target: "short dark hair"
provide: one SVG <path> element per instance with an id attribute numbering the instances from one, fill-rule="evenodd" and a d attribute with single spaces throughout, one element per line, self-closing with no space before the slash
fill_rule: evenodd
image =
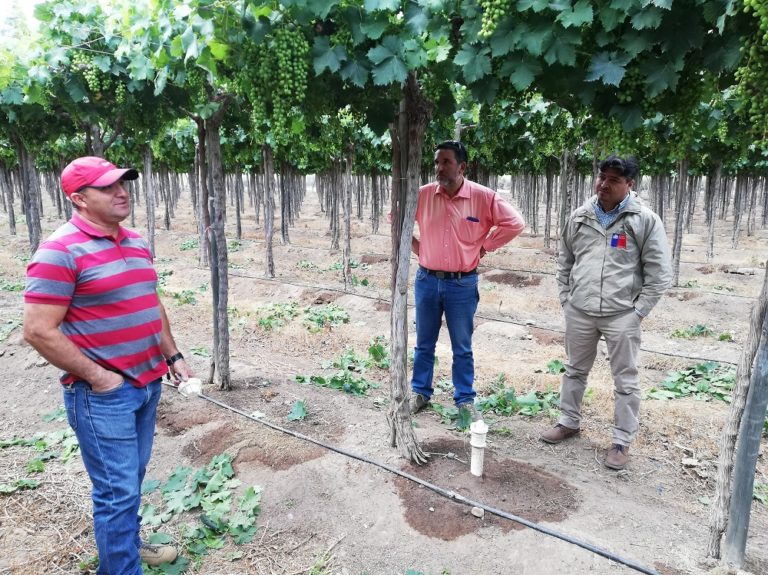
<path id="1" fill-rule="evenodd" d="M 468 153 L 466 147 L 460 141 L 450 140 L 446 140 L 436 146 L 435 151 L 441 150 L 443 149 L 452 150 L 458 163 L 464 162 L 468 164 Z"/>
<path id="2" fill-rule="evenodd" d="M 607 169 L 612 169 L 618 171 L 622 176 L 628 180 L 635 180 L 639 172 L 639 165 L 635 156 L 629 156 L 626 158 L 621 158 L 613 153 L 599 163 L 599 171 L 604 171 Z"/>

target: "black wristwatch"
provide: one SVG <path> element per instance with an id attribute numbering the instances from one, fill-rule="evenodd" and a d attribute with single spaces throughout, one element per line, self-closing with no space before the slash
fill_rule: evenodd
<path id="1" fill-rule="evenodd" d="M 184 356 L 179 352 L 166 359 L 166 362 L 168 366 L 172 366 L 175 362 L 179 360 L 184 359 Z"/>

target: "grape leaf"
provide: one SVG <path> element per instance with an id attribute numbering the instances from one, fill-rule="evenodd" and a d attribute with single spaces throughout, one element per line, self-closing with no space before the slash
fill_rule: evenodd
<path id="1" fill-rule="evenodd" d="M 605 31 L 609 32 L 615 29 L 620 23 L 624 21 L 626 14 L 611 8 L 605 7 L 600 9 L 598 15 L 599 19 Z"/>
<path id="2" fill-rule="evenodd" d="M 416 4 L 410 3 L 405 11 L 405 18 L 406 26 L 413 35 L 420 36 L 425 31 L 429 23 L 428 13 Z"/>
<path id="3" fill-rule="evenodd" d="M 543 47 L 552 35 L 552 27 L 551 23 L 542 22 L 533 27 L 530 27 L 520 40 L 521 46 L 525 48 L 531 55 L 540 56 L 543 52 Z"/>
<path id="4" fill-rule="evenodd" d="M 491 51 L 492 57 L 497 57 L 505 55 L 515 48 L 520 40 L 522 34 L 515 33 L 516 23 L 511 19 L 504 19 L 497 27 L 490 40 Z"/>
<path id="5" fill-rule="evenodd" d="M 385 85 L 397 82 L 403 82 L 407 76 L 408 70 L 401 56 L 402 49 L 403 45 L 401 40 L 394 36 L 388 36 L 383 39 L 382 43 L 368 51 L 367 56 L 375 65 L 372 74 L 375 85 Z"/>
<path id="6" fill-rule="evenodd" d="M 192 471 L 192 469 L 188 467 L 177 467 L 172 473 L 168 480 L 160 490 L 164 493 L 173 491 L 177 491 L 183 488 L 189 475 Z"/>
<path id="7" fill-rule="evenodd" d="M 341 68 L 341 63 L 347 60 L 347 56 L 346 52 L 342 46 L 338 46 L 331 47 L 328 37 L 316 37 L 312 48 L 313 64 L 315 72 L 319 76 L 326 68 L 332 73 L 336 72 Z"/>
<path id="8" fill-rule="evenodd" d="M 560 63 L 569 66 L 574 66 L 576 61 L 576 47 L 580 41 L 580 36 L 577 30 L 565 30 L 560 33 L 556 33 L 552 38 L 551 45 L 545 50 L 544 59 L 548 64 Z"/>
<path id="9" fill-rule="evenodd" d="M 306 418 L 307 412 L 305 404 L 303 400 L 298 400 L 293 403 L 292 409 L 287 418 L 290 421 L 302 420 Z"/>
<path id="10" fill-rule="evenodd" d="M 646 92 L 649 97 L 654 97 L 669 89 L 675 90 L 679 79 L 679 66 L 673 66 L 671 63 L 662 61 L 658 59 L 653 59 L 644 63 L 641 67 L 641 71 L 644 76 L 645 88 Z"/>
<path id="11" fill-rule="evenodd" d="M 373 12 L 379 10 L 385 10 L 392 11 L 396 12 L 400 10 L 400 0 L 365 0 L 364 7 L 366 12 Z"/>
<path id="12" fill-rule="evenodd" d="M 623 54 L 601 52 L 593 56 L 586 79 L 588 81 L 602 80 L 604 84 L 616 86 L 619 86 L 626 72 L 626 65 L 630 59 L 629 55 Z"/>
<path id="13" fill-rule="evenodd" d="M 333 8 L 340 2 L 337 0 L 307 0 L 307 7 L 317 16 L 321 19 L 326 19 L 332 8 Z"/>
<path id="14" fill-rule="evenodd" d="M 591 3 L 587 0 L 579 0 L 576 4 L 563 11 L 558 15 L 557 20 L 561 22 L 565 28 L 574 27 L 578 27 L 592 22 L 594 15 Z"/>
<path id="15" fill-rule="evenodd" d="M 466 43 L 453 59 L 455 64 L 462 67 L 462 72 L 465 78 L 469 83 L 473 83 L 490 73 L 491 69 L 491 61 L 489 55 L 490 49 L 487 47 L 476 47 Z"/>
<path id="16" fill-rule="evenodd" d="M 533 59 L 519 57 L 513 59 L 507 60 L 502 67 L 501 71 L 502 75 L 507 75 L 510 81 L 517 91 L 522 91 L 528 88 L 533 82 L 535 78 L 541 71 L 541 65 Z"/>
<path id="17" fill-rule="evenodd" d="M 388 27 L 389 23 L 385 15 L 379 15 L 369 18 L 360 24 L 360 29 L 368 39 L 377 40 L 382 36 Z"/>
<path id="18" fill-rule="evenodd" d="M 211 53 L 215 59 L 220 61 L 226 59 L 229 51 L 229 45 L 214 40 L 208 41 L 208 48 L 210 49 Z"/>
<path id="19" fill-rule="evenodd" d="M 618 105 L 614 105 L 609 112 L 610 116 L 618 118 L 621 122 L 623 129 L 627 132 L 631 132 L 638 128 L 642 125 L 643 117 L 642 108 L 636 105 L 630 105 L 626 106 Z"/>
<path id="20" fill-rule="evenodd" d="M 519 0 L 517 4 L 517 10 L 520 12 L 524 12 L 531 8 L 536 13 L 540 12 L 549 7 L 550 3 L 548 0 Z"/>
<path id="21" fill-rule="evenodd" d="M 655 29 L 659 27 L 662 21 L 662 11 L 656 7 L 650 6 L 632 16 L 631 21 L 633 27 L 638 30 L 649 29 Z"/>
<path id="22" fill-rule="evenodd" d="M 146 480 L 142 483 L 141 490 L 142 495 L 149 493 L 155 490 L 160 486 L 161 482 L 162 481 L 154 479 L 152 480 Z"/>

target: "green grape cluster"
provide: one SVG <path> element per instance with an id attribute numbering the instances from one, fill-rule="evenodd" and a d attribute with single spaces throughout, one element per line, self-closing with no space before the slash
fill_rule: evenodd
<path id="1" fill-rule="evenodd" d="M 637 153 L 637 144 L 636 134 L 626 132 L 621 125 L 615 118 L 611 118 L 599 116 L 593 116 L 589 121 L 596 133 L 595 140 L 601 156 L 610 153 L 617 153 L 621 155 L 632 154 Z"/>
<path id="2" fill-rule="evenodd" d="M 203 70 L 197 67 L 193 67 L 187 70 L 187 80 L 188 92 L 194 104 L 206 104 L 208 99 L 205 87 L 207 80 L 205 77 Z"/>
<path id="3" fill-rule="evenodd" d="M 278 28 L 274 33 L 269 50 L 260 49 L 257 45 L 249 43 L 244 46 L 240 70 L 236 76 L 237 91 L 245 96 L 250 106 L 249 115 L 252 129 L 257 132 L 263 132 L 269 128 L 278 141 L 284 141 L 289 135 L 291 122 L 296 108 L 302 105 L 306 97 L 310 60 L 309 56 L 310 46 L 300 29 L 289 25 Z"/>
<path id="4" fill-rule="evenodd" d="M 309 63 L 309 44 L 300 30 L 286 27 L 281 27 L 275 33 L 274 49 L 277 65 L 277 83 L 273 97 L 275 114 L 279 116 L 287 112 L 292 105 L 303 103 L 306 94 Z"/>
<path id="5" fill-rule="evenodd" d="M 479 34 L 481 38 L 487 38 L 492 35 L 503 18 L 511 12 L 512 8 L 512 0 L 478 0 L 483 12 L 481 29 Z"/>
<path id="6" fill-rule="evenodd" d="M 352 33 L 350 29 L 345 27 L 341 27 L 335 32 L 330 37 L 330 42 L 333 47 L 338 45 L 346 47 L 353 47 L 353 42 Z"/>
<path id="7" fill-rule="evenodd" d="M 744 10 L 746 14 L 751 12 L 755 15 L 759 22 L 759 28 L 762 35 L 762 40 L 764 44 L 768 44 L 768 2 L 765 0 L 744 0 Z"/>
<path id="8" fill-rule="evenodd" d="M 258 132 L 264 127 L 267 121 L 267 112 L 266 103 L 269 96 L 269 89 L 272 72 L 275 64 L 270 52 L 266 51 L 260 51 L 255 44 L 249 42 L 243 46 L 242 64 L 236 74 L 236 90 L 245 97 L 250 106 L 249 116 L 253 130 Z"/>
<path id="9" fill-rule="evenodd" d="M 126 89 L 124 83 L 118 83 L 115 90 L 115 98 L 117 103 L 122 105 L 125 101 L 126 95 Z"/>
<path id="10" fill-rule="evenodd" d="M 672 121 L 673 131 L 670 142 L 673 154 L 679 157 L 684 157 L 689 151 L 697 137 L 698 127 L 698 116 L 699 106 L 704 97 L 705 82 L 699 75 L 689 76 L 680 79 L 677 89 L 674 94 L 674 106 L 670 115 Z"/>
<path id="11" fill-rule="evenodd" d="M 737 70 L 736 77 L 740 91 L 743 97 L 748 118 L 756 133 L 764 137 L 768 132 L 768 0 L 744 0 L 744 10 L 747 14 L 751 13 L 757 21 L 757 30 L 755 34 L 745 39 L 743 48 L 745 55 L 745 63 Z"/>
<path id="12" fill-rule="evenodd" d="M 643 116 L 644 118 L 648 118 L 652 117 L 655 113 L 659 111 L 659 107 L 661 100 L 659 96 L 651 97 L 645 96 L 642 102 Z"/>
<path id="13" fill-rule="evenodd" d="M 618 101 L 625 104 L 634 103 L 638 103 L 642 101 L 644 97 L 644 84 L 643 77 L 638 67 L 635 66 L 629 69 L 625 74 L 620 84 L 617 96 Z"/>
<path id="14" fill-rule="evenodd" d="M 101 86 L 99 70 L 93 63 L 91 56 L 79 50 L 73 52 L 71 59 L 74 68 L 80 72 L 86 81 L 89 89 L 93 94 L 101 92 L 102 86 Z"/>

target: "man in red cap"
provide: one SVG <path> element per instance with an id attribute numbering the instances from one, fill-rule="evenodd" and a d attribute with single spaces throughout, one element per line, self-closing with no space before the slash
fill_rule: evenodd
<path id="1" fill-rule="evenodd" d="M 38 249 L 28 267 L 25 293 L 24 338 L 53 365 L 63 370 L 61 380 L 68 420 L 78 439 L 83 461 L 93 485 L 92 494 L 95 537 L 99 555 L 98 575 L 133 575 L 142 573 L 141 560 L 152 566 L 176 559 L 175 547 L 143 544 L 139 538 L 141 486 L 151 452 L 162 377 L 170 367 L 177 378 L 186 381 L 192 374 L 172 336 L 165 311 L 156 293 L 157 276 L 149 246 L 143 238 L 119 224 L 130 214 L 130 197 L 122 182 L 139 178 L 137 170 L 117 167 L 100 157 L 83 157 L 75 160 L 62 171 L 61 185 L 75 210 L 70 221 L 58 228 Z"/>

